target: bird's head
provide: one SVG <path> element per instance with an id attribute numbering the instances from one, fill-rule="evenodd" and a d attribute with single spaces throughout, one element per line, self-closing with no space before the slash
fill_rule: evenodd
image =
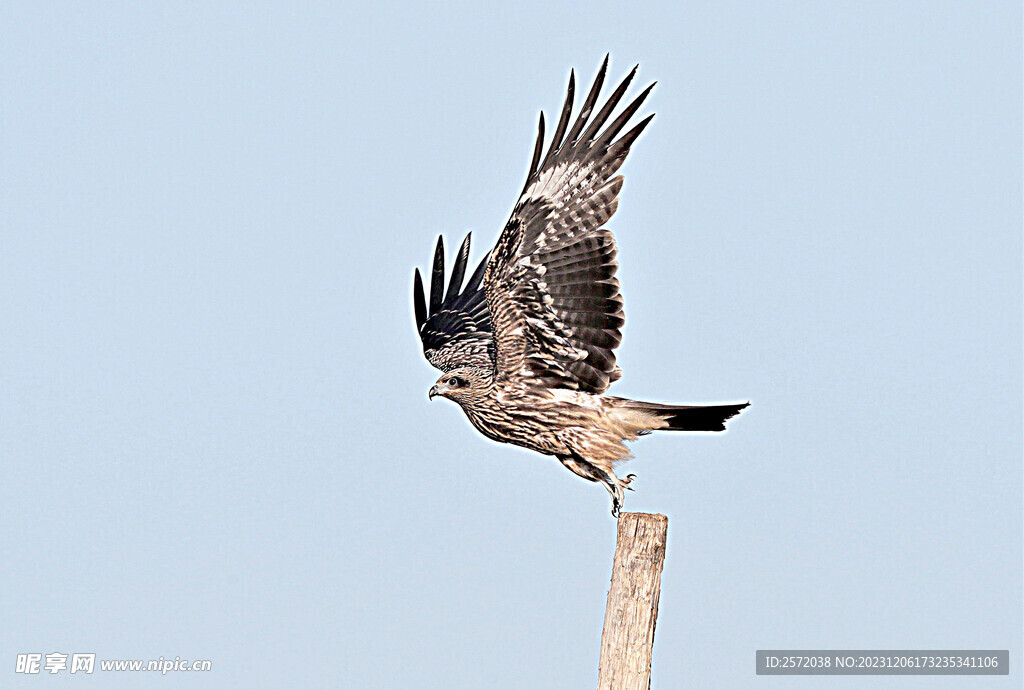
<path id="1" fill-rule="evenodd" d="M 480 370 L 472 367 L 461 367 L 445 373 L 429 391 L 428 395 L 431 400 L 436 396 L 446 397 L 460 404 L 470 403 L 485 396 L 491 382 L 490 377 Z"/>

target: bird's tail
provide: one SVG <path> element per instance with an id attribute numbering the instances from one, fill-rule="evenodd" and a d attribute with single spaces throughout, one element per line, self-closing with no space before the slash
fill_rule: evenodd
<path id="1" fill-rule="evenodd" d="M 657 430 L 676 431 L 725 431 L 725 422 L 749 406 L 749 402 L 740 404 L 699 406 L 681 406 L 629 400 L 623 400 L 624 407 L 649 414 L 664 420 L 666 426 L 652 427 Z"/>

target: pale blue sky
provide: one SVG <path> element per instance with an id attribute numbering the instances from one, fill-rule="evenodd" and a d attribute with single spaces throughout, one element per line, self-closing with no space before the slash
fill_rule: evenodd
<path id="1" fill-rule="evenodd" d="M 615 394 L 676 402 L 753 401 L 725 436 L 654 435 L 638 442 L 627 509 L 667 513 L 671 528 L 654 659 L 654 687 L 788 688 L 793 680 L 754 676 L 756 648 L 1010 648 L 1012 677 L 942 679 L 943 687 L 1020 687 L 1022 640 L 1021 8 L 1019 3 L 813 3 L 544 3 L 490 10 L 477 3 L 90 3 L 6 2 L 0 10 L 0 528 L 0 686 L 126 688 L 584 688 L 593 686 L 615 532 L 606 494 L 547 458 L 484 440 L 450 402 L 426 400 L 436 374 L 422 358 L 412 321 L 411 271 L 427 264 L 439 232 L 451 243 L 474 229 L 474 260 L 495 240 L 526 174 L 538 110 L 556 114 L 571 66 L 587 82 L 608 50 L 615 80 L 639 61 L 639 84 L 660 80 L 646 111 L 659 113 L 628 160 L 616 230 L 627 319 Z M 57 651 L 143 659 L 178 656 L 213 661 L 211 674 L 26 677 L 13 673 L 16 653 Z M 830 683 L 852 688 L 934 688 L 935 679 L 879 677 Z"/>

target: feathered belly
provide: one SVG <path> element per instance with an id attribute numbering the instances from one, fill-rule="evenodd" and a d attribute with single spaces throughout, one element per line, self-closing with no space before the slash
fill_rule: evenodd
<path id="1" fill-rule="evenodd" d="M 463 406 L 472 424 L 484 435 L 494 440 L 527 448 L 543 454 L 562 455 L 572 452 L 566 431 L 572 430 L 576 433 L 587 432 L 603 436 L 616 434 L 607 427 L 615 427 L 607 413 L 606 404 L 599 397 L 572 391 L 545 391 L 545 395 L 534 395 L 529 392 L 506 391 L 487 400 L 485 404 Z M 620 441 L 623 435 L 616 435 L 615 441 Z"/>
<path id="2" fill-rule="evenodd" d="M 475 428 L 487 437 L 499 442 L 514 444 L 543 454 L 554 455 L 567 453 L 567 449 L 558 437 L 558 432 L 563 426 L 564 420 L 560 420 L 557 413 L 546 406 L 538 404 L 511 404 L 507 403 L 483 406 L 464 407 L 467 416 Z"/>

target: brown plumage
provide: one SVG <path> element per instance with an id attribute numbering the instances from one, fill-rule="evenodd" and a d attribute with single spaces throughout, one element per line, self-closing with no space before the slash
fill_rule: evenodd
<path id="1" fill-rule="evenodd" d="M 545 154 L 543 113 L 526 184 L 497 244 L 462 287 L 470 249 L 470 236 L 462 243 L 445 293 L 443 243 L 439 237 L 432 270 L 429 305 L 418 269 L 413 280 L 416 320 L 427 360 L 445 373 L 430 391 L 430 398 L 440 395 L 459 403 L 474 426 L 487 437 L 557 457 L 565 466 L 583 478 L 602 483 L 612 496 L 612 513 L 617 517 L 632 475 L 620 479 L 613 472 L 615 464 L 632 456 L 624 443 L 653 430 L 723 431 L 725 422 L 749 404 L 702 406 L 663 405 L 602 395 L 621 375 L 613 352 L 620 342 L 624 318 L 618 282 L 615 238 L 605 225 L 615 212 L 623 178 L 615 175 L 631 146 L 653 117 L 649 115 L 619 137 L 655 84 L 651 84 L 607 124 L 637 71 L 635 66 L 598 112 L 594 112 L 608 66 L 608 56 L 570 129 L 576 78 L 571 72 L 565 105 Z"/>

